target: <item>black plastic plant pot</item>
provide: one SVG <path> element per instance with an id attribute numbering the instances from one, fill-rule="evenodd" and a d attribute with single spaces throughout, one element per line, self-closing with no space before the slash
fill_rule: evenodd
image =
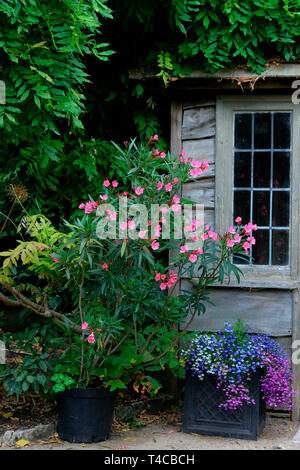
<path id="1" fill-rule="evenodd" d="M 249 383 L 249 390 L 255 400 L 255 405 L 245 405 L 236 410 L 226 410 L 217 406 L 224 401 L 225 394 L 220 389 L 216 389 L 217 382 L 215 377 L 208 375 L 202 380 L 201 380 L 187 372 L 185 383 L 184 405 L 183 432 L 188 433 L 194 433 L 202 435 L 217 436 L 242 439 L 256 440 L 265 426 L 265 402 L 261 399 L 260 392 L 260 384 L 259 375 L 256 375 Z"/>
<path id="2" fill-rule="evenodd" d="M 58 433 L 60 438 L 70 442 L 83 443 L 87 443 L 103 441 L 109 438 L 110 434 L 114 408 L 114 404 L 116 393 L 101 389 L 81 389 L 73 389 L 63 392 L 57 393 L 58 413 Z"/>

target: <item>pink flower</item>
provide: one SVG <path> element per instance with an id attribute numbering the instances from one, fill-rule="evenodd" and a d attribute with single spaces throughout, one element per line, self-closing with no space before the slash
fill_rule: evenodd
<path id="1" fill-rule="evenodd" d="M 82 330 L 84 330 L 88 328 L 88 324 L 89 323 L 85 322 L 84 323 L 83 322 L 81 326 Z"/>
<path id="2" fill-rule="evenodd" d="M 245 233 L 246 232 L 255 231 L 257 230 L 257 226 L 256 224 L 252 224 L 252 222 L 250 222 L 244 226 Z"/>
<path id="3" fill-rule="evenodd" d="M 167 286 L 166 283 L 161 283 L 160 285 L 160 289 L 163 290 L 165 290 Z"/>
<path id="4" fill-rule="evenodd" d="M 253 237 L 248 237 L 247 240 L 250 244 L 254 245 L 256 243 L 256 239 L 252 236 Z"/>
<path id="5" fill-rule="evenodd" d="M 163 214 L 168 212 L 170 210 L 166 207 L 164 205 L 161 209 L 161 213 Z"/>
<path id="6" fill-rule="evenodd" d="M 161 276 L 161 274 L 160 273 L 156 273 L 155 278 L 156 281 L 160 280 Z"/>
<path id="7" fill-rule="evenodd" d="M 187 253 L 188 251 L 187 245 L 183 245 L 182 247 L 181 245 L 180 252 L 181 253 Z"/>
<path id="8" fill-rule="evenodd" d="M 190 170 L 190 175 L 195 178 L 200 175 L 202 174 L 202 170 L 199 168 L 194 168 Z"/>
<path id="9" fill-rule="evenodd" d="M 174 204 L 171 206 L 171 210 L 174 212 L 178 212 L 180 211 L 182 206 L 180 205 L 182 204 Z"/>
<path id="10" fill-rule="evenodd" d="M 138 195 L 139 195 L 143 194 L 144 190 L 145 189 L 140 186 L 139 186 L 135 189 L 135 193 Z"/>
<path id="11" fill-rule="evenodd" d="M 162 189 L 164 187 L 164 183 L 159 181 L 158 183 L 157 181 L 156 187 L 158 191 Z"/>
<path id="12" fill-rule="evenodd" d="M 95 341 L 94 333 L 92 332 L 88 337 L 88 342 L 90 343 L 94 343 Z"/>
<path id="13" fill-rule="evenodd" d="M 201 166 L 202 170 L 204 171 L 208 171 L 209 165 L 207 160 L 204 160 Z"/>
<path id="14" fill-rule="evenodd" d="M 242 246 L 246 252 L 250 247 L 251 246 L 247 241 L 243 243 Z"/>
<path id="15" fill-rule="evenodd" d="M 133 230 L 134 228 L 135 230 L 136 225 L 134 221 L 132 221 L 132 220 L 128 222 L 128 227 Z"/>
<path id="16" fill-rule="evenodd" d="M 228 228 L 228 233 L 233 234 L 235 234 L 236 233 L 236 229 L 231 226 Z"/>
<path id="17" fill-rule="evenodd" d="M 106 269 L 104 270 L 108 271 L 108 264 L 107 263 L 103 263 L 102 265 L 103 269 Z"/>
<path id="18" fill-rule="evenodd" d="M 138 234 L 139 238 L 144 239 L 146 236 L 146 231 L 140 231 Z"/>
<path id="19" fill-rule="evenodd" d="M 117 220 L 117 211 L 113 213 L 111 211 L 110 215 L 110 220 L 115 221 Z"/>
<path id="20" fill-rule="evenodd" d="M 197 261 L 197 255 L 193 254 L 192 253 L 189 257 L 189 260 L 193 263 Z"/>
<path id="21" fill-rule="evenodd" d="M 82 203 L 77 207 L 80 209 L 84 209 L 85 208 L 85 204 L 83 203 Z"/>
<path id="22" fill-rule="evenodd" d="M 239 226 L 241 224 L 242 220 L 242 218 L 238 216 L 235 220 L 235 221 Z"/>
<path id="23" fill-rule="evenodd" d="M 151 246 L 153 250 L 157 250 L 159 247 L 159 242 L 155 240 L 151 243 Z"/>
<path id="24" fill-rule="evenodd" d="M 115 188 L 118 187 L 119 183 L 115 180 L 112 182 L 112 186 Z"/>
<path id="25" fill-rule="evenodd" d="M 60 260 L 53 255 L 50 255 L 54 261 L 54 262 L 58 262 Z"/>
<path id="26" fill-rule="evenodd" d="M 198 254 L 203 254 L 203 250 L 204 249 L 200 248 L 196 251 Z"/>
<path id="27" fill-rule="evenodd" d="M 173 181 L 173 184 L 176 184 L 179 180 L 176 176 Z"/>
<path id="28" fill-rule="evenodd" d="M 235 234 L 234 237 L 234 239 L 236 243 L 240 243 L 241 241 L 241 236 L 239 234 Z"/>
<path id="29" fill-rule="evenodd" d="M 235 245 L 235 241 L 231 239 L 227 241 L 227 247 L 233 247 Z"/>
<path id="30" fill-rule="evenodd" d="M 126 230 L 127 228 L 127 223 L 125 222 L 121 222 L 119 225 L 120 229 L 122 230 Z"/>
<path id="31" fill-rule="evenodd" d="M 103 182 L 103 186 L 108 187 L 110 186 L 110 181 L 108 180 L 106 180 Z"/>
<path id="32" fill-rule="evenodd" d="M 172 184 L 168 183 L 165 187 L 165 189 L 167 192 L 171 192 L 172 190 Z"/>
<path id="33" fill-rule="evenodd" d="M 160 238 L 160 235 L 161 229 L 160 225 L 156 225 L 158 226 L 155 226 L 154 231 L 154 237 L 156 238 Z"/>
<path id="34" fill-rule="evenodd" d="M 175 195 L 172 200 L 173 203 L 178 204 L 180 203 L 180 198 L 176 195 Z"/>
<path id="35" fill-rule="evenodd" d="M 207 233 L 209 237 L 213 239 L 214 241 L 218 239 L 218 237 L 217 233 L 213 232 L 215 231 L 209 230 Z"/>
<path id="36" fill-rule="evenodd" d="M 108 196 L 106 195 L 101 196 L 100 194 L 100 197 L 102 201 L 106 201 L 108 198 Z"/>

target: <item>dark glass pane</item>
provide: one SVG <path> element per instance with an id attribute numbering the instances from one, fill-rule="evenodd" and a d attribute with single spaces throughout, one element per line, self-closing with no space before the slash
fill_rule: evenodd
<path id="1" fill-rule="evenodd" d="M 289 230 L 272 230 L 272 265 L 287 265 L 289 261 Z"/>
<path id="2" fill-rule="evenodd" d="M 291 124 L 290 126 L 291 117 L 290 113 L 274 113 L 274 148 L 281 149 L 285 148 L 286 149 L 290 148 L 290 144 Z"/>
<path id="3" fill-rule="evenodd" d="M 269 226 L 270 204 L 270 191 L 253 191 L 253 222 L 260 226 Z"/>
<path id="4" fill-rule="evenodd" d="M 290 152 L 274 152 L 273 157 L 273 188 L 288 188 L 290 185 Z"/>
<path id="5" fill-rule="evenodd" d="M 251 113 L 236 113 L 235 116 L 235 148 L 240 149 L 251 149 Z"/>
<path id="6" fill-rule="evenodd" d="M 242 191 L 236 190 L 234 196 L 234 219 L 239 216 L 242 218 L 243 222 L 247 223 L 250 219 L 250 191 Z"/>
<path id="7" fill-rule="evenodd" d="M 271 113 L 255 113 L 254 118 L 254 149 L 260 149 L 271 148 Z"/>
<path id="8" fill-rule="evenodd" d="M 248 255 L 244 255 L 242 254 L 238 256 L 234 255 L 233 258 L 233 264 L 250 264 L 250 256 Z"/>
<path id="9" fill-rule="evenodd" d="M 272 220 L 272 226 L 289 226 L 289 191 L 277 191 L 273 193 L 273 197 Z"/>
<path id="10" fill-rule="evenodd" d="M 254 152 L 254 158 L 253 181 L 253 187 L 270 187 L 270 176 L 271 156 L 270 152 Z"/>
<path id="11" fill-rule="evenodd" d="M 235 152 L 234 176 L 234 183 L 235 187 L 251 187 L 251 152 Z"/>
<path id="12" fill-rule="evenodd" d="M 254 234 L 256 241 L 255 245 L 252 245 L 252 260 L 253 264 L 268 265 L 269 263 L 269 231 L 267 230 L 263 230 L 259 229 L 258 231 L 254 233 Z"/>

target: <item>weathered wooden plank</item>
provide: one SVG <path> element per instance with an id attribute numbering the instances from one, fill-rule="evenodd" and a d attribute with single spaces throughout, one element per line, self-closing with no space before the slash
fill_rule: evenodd
<path id="1" fill-rule="evenodd" d="M 211 291 L 210 300 L 214 302 L 215 306 L 208 304 L 206 313 L 194 319 L 189 329 L 193 331 L 201 330 L 206 331 L 217 331 L 223 328 L 226 321 L 232 323 L 240 318 L 246 322 L 252 329 L 256 333 L 263 333 L 277 337 L 288 336 L 292 334 L 292 294 L 288 291 L 269 290 L 256 292 L 251 292 L 238 289 L 233 289 L 213 288 Z M 182 281 L 181 288 L 190 290 L 192 286 L 186 281 Z"/>
<path id="2" fill-rule="evenodd" d="M 274 338 L 280 345 L 289 358 L 291 358 L 292 352 L 292 337 L 290 336 L 286 336 L 288 337 L 276 337 Z"/>
<path id="3" fill-rule="evenodd" d="M 214 209 L 215 204 L 214 199 L 215 201 L 215 182 L 214 178 L 209 178 L 202 181 L 196 181 L 190 182 L 183 184 L 182 191 L 182 195 L 183 197 L 204 205 L 204 208 L 210 209 Z"/>
<path id="4" fill-rule="evenodd" d="M 181 135 L 183 114 L 182 107 L 182 103 L 175 101 L 171 103 L 170 135 L 171 139 L 171 148 L 170 146 L 171 154 L 177 157 L 181 153 L 182 149 L 182 139 Z M 180 287 L 178 282 L 173 292 L 173 296 L 178 296 Z M 169 262 L 174 255 L 174 250 L 169 250 Z M 180 193 L 180 195 L 182 191 L 182 187 Z"/>
<path id="5" fill-rule="evenodd" d="M 171 102 L 171 130 L 170 128 L 171 143 L 170 149 L 172 155 L 180 155 L 182 148 L 181 134 L 182 124 L 182 103 L 178 102 Z"/>
<path id="6" fill-rule="evenodd" d="M 182 135 L 182 140 L 207 138 L 210 137 L 215 136 L 216 130 L 216 121 L 215 106 L 206 106 L 208 107 L 196 108 L 188 109 L 183 112 Z"/>
<path id="7" fill-rule="evenodd" d="M 263 73 L 259 74 L 250 70 L 238 67 L 233 69 L 221 69 L 212 74 L 202 70 L 193 70 L 190 74 L 181 76 L 182 79 L 188 79 L 188 80 L 200 78 L 206 78 L 212 80 L 218 80 L 219 86 L 224 86 L 224 79 L 232 80 L 233 79 L 241 79 L 250 78 L 256 79 L 258 78 L 265 82 L 267 78 L 293 78 L 300 77 L 300 64 L 296 63 L 289 64 L 268 65 Z M 147 78 L 148 79 L 152 78 L 161 79 L 157 75 L 157 70 L 153 68 L 144 69 L 138 68 L 140 69 L 133 69 L 128 72 L 130 80 L 131 79 L 139 80 Z"/>
<path id="8" fill-rule="evenodd" d="M 214 163 L 215 161 L 216 147 L 215 142 L 215 138 L 210 138 L 206 139 L 186 140 L 182 142 L 182 149 L 186 152 L 187 156 L 191 157 L 193 159 L 202 161 L 206 160 L 210 163 Z"/>
<path id="9" fill-rule="evenodd" d="M 183 103 L 183 110 L 185 110 L 198 107 L 211 106 L 215 106 L 216 102 L 216 99 L 214 95 L 210 95 L 212 96 L 205 96 L 205 98 L 196 98 L 193 100 L 187 101 Z"/>
<path id="10" fill-rule="evenodd" d="M 213 230 L 215 226 L 215 210 L 213 209 L 205 209 L 204 212 L 204 223 L 210 225 L 210 226 Z"/>
<path id="11" fill-rule="evenodd" d="M 228 283 L 216 284 L 220 287 L 231 288 L 235 287 L 255 289 L 273 289 L 288 290 L 292 290 L 300 287 L 300 280 L 281 280 L 265 279 L 257 278 L 253 279 L 247 278 L 241 278 L 239 283 L 233 275 L 232 278 Z"/>

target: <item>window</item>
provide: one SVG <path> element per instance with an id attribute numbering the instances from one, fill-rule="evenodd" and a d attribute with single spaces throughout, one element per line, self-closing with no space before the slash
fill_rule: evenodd
<path id="1" fill-rule="evenodd" d="M 216 226 L 222 232 L 232 223 L 237 216 L 241 216 L 244 222 L 252 221 L 257 224 L 259 230 L 255 233 L 256 243 L 251 249 L 249 260 L 242 270 L 250 275 L 273 275 L 279 274 L 288 278 L 296 278 L 298 271 L 298 220 L 298 195 L 300 179 L 299 167 L 300 153 L 299 131 L 300 121 L 299 106 L 293 105 L 289 96 L 245 97 L 220 97 L 217 101 L 217 117 L 216 194 Z"/>
<path id="2" fill-rule="evenodd" d="M 291 112 L 256 112 L 244 113 L 236 112 L 234 117 L 234 218 L 241 216 L 244 221 L 253 220 L 258 226 L 258 230 L 256 237 L 256 244 L 252 247 L 249 260 L 250 264 L 269 265 L 289 265 L 290 196 L 290 171 L 291 141 Z"/>

